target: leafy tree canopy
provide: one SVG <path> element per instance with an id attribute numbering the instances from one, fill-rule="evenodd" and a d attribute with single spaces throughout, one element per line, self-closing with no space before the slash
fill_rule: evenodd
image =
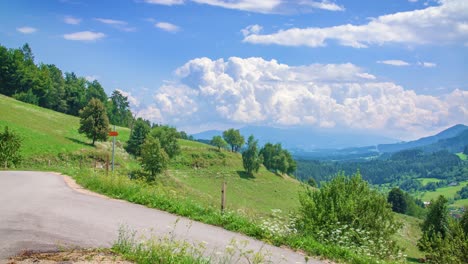
<path id="1" fill-rule="evenodd" d="M 109 129 L 109 122 L 104 106 L 101 101 L 95 98 L 90 100 L 87 106 L 80 110 L 80 122 L 79 133 L 83 133 L 90 139 L 92 139 L 92 144 L 94 145 L 96 140 L 103 141 L 107 140 Z"/>
<path id="2" fill-rule="evenodd" d="M 400 189 L 398 188 L 394 188 L 389 192 L 387 200 L 392 206 L 392 210 L 395 212 L 403 214 L 406 213 L 407 207 L 407 202 L 405 198 L 404 192 Z"/>
<path id="3" fill-rule="evenodd" d="M 161 146 L 159 140 L 152 135 L 148 135 L 145 140 L 141 147 L 141 164 L 144 170 L 149 171 L 153 179 L 156 174 L 160 173 L 166 169 L 169 161 L 169 157 L 168 155 Z"/>
<path id="4" fill-rule="evenodd" d="M 254 172 L 258 172 L 259 169 L 263 161 L 262 156 L 259 155 L 258 146 L 258 141 L 254 139 L 253 135 L 251 135 L 248 139 L 247 145 L 247 149 L 242 153 L 242 157 L 244 169 L 250 174 Z"/>
<path id="5" fill-rule="evenodd" d="M 228 146 L 228 143 L 220 136 L 214 136 L 211 141 L 210 143 L 215 146 L 219 148 L 218 149 L 220 152 L 221 148 L 224 148 Z"/>
<path id="6" fill-rule="evenodd" d="M 232 128 L 223 132 L 223 137 L 226 142 L 231 146 L 231 151 L 236 152 L 238 152 L 243 145 L 244 145 L 245 141 L 244 137 L 241 135 L 239 130 L 236 130 Z"/>
<path id="7" fill-rule="evenodd" d="M 161 148 L 166 152 L 170 159 L 180 153 L 180 147 L 178 142 L 177 139 L 179 137 L 179 133 L 178 132 L 175 128 L 167 126 L 157 126 L 153 127 L 150 133 L 152 137 L 157 138 L 160 143 Z"/>

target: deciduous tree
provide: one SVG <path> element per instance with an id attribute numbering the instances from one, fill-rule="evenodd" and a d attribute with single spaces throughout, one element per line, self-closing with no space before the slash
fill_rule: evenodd
<path id="1" fill-rule="evenodd" d="M 258 172 L 263 160 L 262 161 L 262 156 L 259 155 L 258 146 L 258 141 L 254 139 L 253 135 L 251 135 L 248 139 L 247 148 L 242 154 L 243 165 L 245 170 L 250 174 L 254 172 Z"/>
<path id="2" fill-rule="evenodd" d="M 158 139 L 152 136 L 153 135 L 148 135 L 145 140 L 141 147 L 141 164 L 144 170 L 149 171 L 153 179 L 156 174 L 160 173 L 166 169 L 169 161 L 169 157 L 162 147 Z"/>
<path id="3" fill-rule="evenodd" d="M 244 137 L 241 135 L 239 130 L 236 130 L 232 128 L 223 132 L 223 137 L 224 139 L 231 147 L 232 152 L 236 152 L 240 150 L 240 148 L 244 145 L 245 141 Z"/>
<path id="4" fill-rule="evenodd" d="M 221 148 L 224 148 L 228 146 L 228 143 L 220 136 L 214 136 L 211 141 L 211 144 L 217 147 L 218 147 L 218 151 L 221 151 Z"/>
<path id="5" fill-rule="evenodd" d="M 164 150 L 170 158 L 174 157 L 180 153 L 180 148 L 179 144 L 177 140 L 179 134 L 175 128 L 167 126 L 156 126 L 152 128 L 151 132 L 150 132 L 153 137 L 159 140 L 161 148 L 165 149 Z"/>
<path id="6" fill-rule="evenodd" d="M 90 100 L 87 106 L 80 110 L 80 122 L 79 133 L 83 133 L 90 139 L 92 139 L 92 144 L 94 145 L 96 140 L 103 141 L 107 140 L 109 129 L 109 121 L 106 113 L 105 108 L 101 101 L 94 98 Z"/>
<path id="7" fill-rule="evenodd" d="M 402 190 L 398 188 L 394 188 L 389 192 L 387 200 L 392 206 L 393 211 L 398 213 L 405 214 L 407 209 L 407 203 L 405 197 L 405 196 Z"/>

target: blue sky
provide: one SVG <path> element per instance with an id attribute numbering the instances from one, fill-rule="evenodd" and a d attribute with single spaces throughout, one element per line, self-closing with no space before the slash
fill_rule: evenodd
<path id="1" fill-rule="evenodd" d="M 383 1 L 341 0 L 110 0 L 103 1 L 61 0 L 27 1 L 0 1 L 0 44 L 10 48 L 16 48 L 27 42 L 31 45 L 37 62 L 55 64 L 61 69 L 99 80 L 109 94 L 118 88 L 130 97 L 133 111 L 155 122 L 171 124 L 191 132 L 249 125 L 260 125 L 281 127 L 304 126 L 315 128 L 360 130 L 405 139 L 426 135 L 458 123 L 468 123 L 468 0 L 389 0 Z"/>

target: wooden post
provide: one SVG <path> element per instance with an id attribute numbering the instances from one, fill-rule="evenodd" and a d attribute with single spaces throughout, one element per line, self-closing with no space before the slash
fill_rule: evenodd
<path id="1" fill-rule="evenodd" d="M 108 176 L 109 168 L 109 163 L 110 157 L 109 159 L 109 154 L 107 154 L 106 167 L 106 176 Z"/>
<path id="2" fill-rule="evenodd" d="M 224 214 L 226 198 L 226 183 L 224 180 L 222 184 L 221 197 L 221 213 Z"/>
<path id="3" fill-rule="evenodd" d="M 48 163 L 49 168 L 51 165 L 51 160 L 49 158 Z"/>

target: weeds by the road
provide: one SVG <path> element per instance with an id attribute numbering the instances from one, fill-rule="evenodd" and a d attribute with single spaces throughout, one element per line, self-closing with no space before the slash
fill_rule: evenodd
<path id="1" fill-rule="evenodd" d="M 183 240 L 178 240 L 172 231 L 163 237 L 153 236 L 146 238 L 136 238 L 136 232 L 131 230 L 126 227 L 120 227 L 118 239 L 114 244 L 112 248 L 115 252 L 120 254 L 128 260 L 133 261 L 139 264 L 167 263 L 182 264 L 206 264 L 210 263 L 217 264 L 222 264 L 226 263 L 233 264 L 243 262 L 255 264 L 262 263 L 273 263 L 268 257 L 268 253 L 258 252 L 246 249 L 248 241 L 237 241 L 233 239 L 227 247 L 221 251 L 211 252 L 207 251 L 205 243 L 193 244 Z"/>

